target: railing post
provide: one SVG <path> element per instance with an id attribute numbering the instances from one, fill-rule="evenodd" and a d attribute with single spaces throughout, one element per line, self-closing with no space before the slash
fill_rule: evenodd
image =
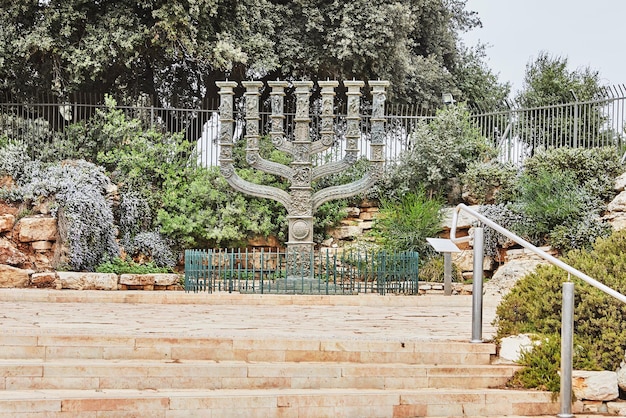
<path id="1" fill-rule="evenodd" d="M 484 231 L 483 227 L 474 227 L 473 264 L 473 276 L 472 299 L 472 343 L 482 343 L 482 327 L 483 305 L 482 293 L 483 289 L 483 268 L 484 246 Z"/>
<path id="2" fill-rule="evenodd" d="M 556 416 L 560 418 L 571 418 L 575 416 L 572 413 L 572 387 L 573 341 L 574 315 L 574 285 L 571 281 L 563 284 L 563 290 L 561 344 L 561 362 L 560 385 L 561 412 Z"/>
<path id="3" fill-rule="evenodd" d="M 452 293 L 452 260 L 450 252 L 444 252 L 444 295 L 449 297 Z"/>

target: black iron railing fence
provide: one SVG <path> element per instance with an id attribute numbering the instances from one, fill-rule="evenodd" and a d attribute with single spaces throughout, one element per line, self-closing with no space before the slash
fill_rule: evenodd
<path id="1" fill-rule="evenodd" d="M 591 147 L 610 146 L 623 153 L 626 92 L 625 86 L 615 86 L 602 90 L 596 99 L 588 101 L 577 101 L 532 108 L 523 108 L 509 102 L 501 111 L 474 111 L 471 118 L 478 130 L 498 148 L 500 161 L 518 164 L 538 149 L 553 147 Z M 37 141 L 54 142 L 69 125 L 89 121 L 97 112 L 106 109 L 104 99 L 85 95 L 62 102 L 53 98 L 42 98 L 36 103 L 17 102 L 5 97 L 0 97 L 0 136 L 28 142 L 35 147 Z M 217 103 L 206 103 L 202 109 L 163 108 L 140 104 L 116 106 L 128 117 L 139 119 L 145 126 L 173 133 L 181 133 L 195 145 L 196 164 L 207 167 L 218 165 L 218 143 L 219 127 Z M 434 117 L 431 110 L 409 105 L 388 105 L 386 111 L 386 160 L 393 161 L 412 146 L 411 136 L 419 123 L 426 123 Z M 317 157 L 317 164 L 344 158 L 345 113 L 339 109 L 335 124 L 337 136 L 336 146 Z M 369 156 L 369 118 L 364 107 L 359 148 L 363 156 Z M 288 139 L 292 135 L 293 115 L 287 102 L 286 107 L 285 134 Z M 243 139 L 243 115 L 239 114 L 240 123 L 236 124 L 234 139 Z M 269 108 L 262 113 L 262 129 L 269 133 Z M 317 138 L 315 105 L 313 109 L 311 134 L 313 141 Z"/>
<path id="2" fill-rule="evenodd" d="M 415 252 L 402 252 L 325 249 L 310 255 L 309 267 L 296 271 L 290 270 L 286 252 L 281 250 L 215 249 L 199 250 L 185 250 L 185 290 L 189 292 L 214 292 L 221 291 L 250 293 L 307 294 L 356 294 L 360 293 L 397 294 L 418 294 L 418 267 L 419 255 Z"/>

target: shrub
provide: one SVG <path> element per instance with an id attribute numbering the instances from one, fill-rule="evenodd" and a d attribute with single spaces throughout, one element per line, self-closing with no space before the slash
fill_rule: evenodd
<path id="1" fill-rule="evenodd" d="M 58 218 L 59 230 L 61 240 L 69 245 L 69 268 L 76 270 L 92 270 L 105 257 L 117 256 L 119 250 L 115 237 L 114 220 L 111 205 L 105 198 L 106 188 L 110 183 L 102 168 L 81 160 L 47 165 L 36 162 L 25 163 L 24 171 L 18 182 L 18 192 L 20 200 L 35 201 L 41 198 L 53 197 L 56 203 L 51 213 Z"/>
<path id="2" fill-rule="evenodd" d="M 574 367 L 578 369 L 593 369 L 616 370 L 623 360 L 626 347 L 626 305 L 576 278 L 572 278 L 576 285 L 575 296 L 575 338 Z M 562 285 L 568 278 L 567 272 L 554 266 L 539 266 L 536 271 L 521 279 L 503 299 L 496 312 L 497 339 L 521 333 L 534 333 L 547 336 L 559 334 L 561 325 Z M 622 256 L 626 251 L 626 231 L 613 232 L 610 237 L 598 239 L 591 250 L 574 250 L 564 257 L 563 261 L 622 294 L 626 293 L 626 283 L 623 279 L 623 273 L 626 269 L 626 259 Z M 555 378 L 551 375 L 545 379 Z"/>
<path id="3" fill-rule="evenodd" d="M 177 262 L 177 258 L 171 249 L 171 245 L 163 235 L 157 231 L 150 231 L 146 232 L 141 232 L 135 235 L 130 245 L 125 247 L 126 251 L 134 257 L 150 260 L 158 267 L 173 268 Z"/>
<path id="4" fill-rule="evenodd" d="M 510 200 L 514 195 L 515 181 L 518 174 L 518 169 L 510 164 L 504 164 L 494 160 L 486 162 L 480 161 L 476 161 L 469 163 L 466 170 L 461 176 L 463 191 L 463 198 L 470 204 L 489 204 L 505 202 Z M 472 201 L 466 200 L 471 197 Z"/>
<path id="5" fill-rule="evenodd" d="M 9 140 L 3 140 L 0 146 L 0 176 L 5 175 L 11 176 L 17 182 L 24 173 L 24 171 L 31 160 L 27 153 L 27 147 L 25 143 Z"/>
<path id="6" fill-rule="evenodd" d="M 423 189 L 415 193 L 409 193 L 397 201 L 386 199 L 381 202 L 379 217 L 373 223 L 373 233 L 385 247 L 397 251 L 416 251 L 422 254 L 426 254 L 431 250 L 425 238 L 437 236 L 441 229 L 442 219 L 441 209 L 443 205 L 440 199 L 427 198 L 426 193 Z"/>
<path id="7" fill-rule="evenodd" d="M 397 165 L 391 167 L 384 175 L 378 190 L 378 198 L 398 197 L 411 192 L 416 192 L 420 187 L 424 187 L 430 196 L 437 194 L 446 195 L 450 188 L 450 180 L 461 175 L 472 161 L 489 159 L 495 155 L 495 151 L 480 134 L 471 122 L 469 117 L 469 113 L 465 106 L 460 105 L 448 107 L 438 112 L 434 120 L 430 122 L 420 122 L 410 137 L 410 150 L 402 154 Z"/>
<path id="8" fill-rule="evenodd" d="M 562 225 L 574 226 L 586 213 L 598 211 L 598 206 L 586 189 L 578 184 L 573 174 L 569 172 L 551 172 L 543 170 L 534 175 L 524 174 L 521 178 L 519 184 L 519 195 L 509 208 L 527 218 L 528 222 L 519 226 L 518 232 L 538 244 L 545 242 L 553 229 Z"/>
<path id="9" fill-rule="evenodd" d="M 419 269 L 419 280 L 430 282 L 444 282 L 444 259 L 443 255 L 436 255 L 428 258 Z M 452 282 L 462 282 L 463 278 L 460 270 L 456 264 L 452 263 Z"/>
<path id="10" fill-rule="evenodd" d="M 523 214 L 511 210 L 510 204 L 501 203 L 496 205 L 484 205 L 479 207 L 478 212 L 504 228 L 515 233 L 518 231 L 532 228 L 532 224 L 529 221 Z M 485 225 L 483 232 L 483 237 L 484 251 L 485 255 L 493 257 L 497 255 L 498 249 L 508 242 L 508 238 Z M 476 221 L 475 225 L 480 224 Z"/>
<path id="11" fill-rule="evenodd" d="M 186 178 L 170 178 L 164 185 L 162 196 L 162 204 L 157 216 L 162 232 L 187 247 L 200 246 L 235 246 L 244 245 L 247 238 L 252 235 L 275 236 L 284 241 L 287 226 L 285 209 L 278 203 L 271 200 L 254 198 L 240 193 L 231 188 L 219 172 L 218 166 L 207 169 L 200 168 L 187 174 Z M 242 170 L 239 174 L 245 179 L 261 183 L 267 175 L 251 170 Z"/>
<path id="12" fill-rule="evenodd" d="M 585 249 L 590 250 L 597 239 L 608 237 L 612 231 L 612 227 L 608 224 L 602 221 L 596 213 L 581 213 L 581 218 L 574 223 L 568 223 L 557 226 L 549 233 L 549 243 L 554 247 L 565 253 L 574 249 Z"/>
<path id="13" fill-rule="evenodd" d="M 124 258 L 116 257 L 114 258 L 105 260 L 96 267 L 95 271 L 99 273 L 130 274 L 146 274 L 167 273 L 171 273 L 171 268 L 161 267 L 150 261 L 143 263 L 137 263 L 132 260 L 128 260 Z"/>
<path id="14" fill-rule="evenodd" d="M 588 190 L 590 194 L 598 198 L 602 201 L 609 201 L 615 194 L 613 189 L 614 179 L 623 172 L 623 166 L 620 162 L 620 156 L 613 147 L 595 148 L 578 148 L 560 147 L 538 152 L 524 162 L 524 169 L 529 176 L 535 177 L 544 172 L 556 174 L 565 172 L 574 173 L 576 183 Z"/>

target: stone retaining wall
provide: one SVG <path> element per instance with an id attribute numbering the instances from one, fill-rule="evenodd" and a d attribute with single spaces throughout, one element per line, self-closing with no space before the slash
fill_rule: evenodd
<path id="1" fill-rule="evenodd" d="M 182 290 L 182 275 L 176 274 L 125 274 L 119 275 L 111 273 L 75 272 L 51 272 L 37 273 L 31 270 L 24 270 L 0 264 L 0 287 L 11 288 L 48 288 L 82 290 Z"/>

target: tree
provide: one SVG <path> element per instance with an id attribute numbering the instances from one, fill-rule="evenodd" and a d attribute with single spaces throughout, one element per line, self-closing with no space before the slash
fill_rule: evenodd
<path id="1" fill-rule="evenodd" d="M 500 83 L 497 75 L 492 72 L 485 62 L 486 54 L 485 49 L 485 45 L 480 44 L 472 48 L 460 45 L 460 58 L 454 70 L 455 77 L 457 78 L 457 85 L 461 92 L 461 96 L 457 99 L 460 101 L 465 101 L 470 108 L 486 111 L 502 110 L 505 106 L 505 101 L 510 92 L 510 83 Z"/>
<path id="2" fill-rule="evenodd" d="M 599 72 L 588 67 L 569 71 L 567 57 L 552 56 L 545 52 L 541 52 L 537 59 L 527 65 L 523 90 L 517 95 L 516 100 L 520 107 L 527 110 L 520 113 L 519 124 L 522 140 L 527 143 L 533 152 L 536 147 L 558 147 L 574 143 L 578 145 L 585 144 L 594 145 L 601 132 L 606 117 L 603 113 L 602 103 L 596 101 L 600 88 Z M 555 104 L 572 103 L 566 108 L 562 106 L 557 110 Z"/>
<path id="3" fill-rule="evenodd" d="M 264 81 L 277 78 L 348 79 L 384 78 L 392 80 L 391 100 L 438 105 L 443 90 L 460 93 L 458 64 L 461 57 L 457 49 L 458 33 L 480 24 L 475 13 L 465 10 L 466 0 L 355 1 L 349 2 L 321 0 L 303 1 L 261 0 L 105 0 L 86 2 L 82 0 L 46 0 L 23 2 L 0 0 L 0 91 L 13 93 L 20 98 L 32 97 L 36 91 L 50 91 L 62 99 L 74 92 L 122 93 L 134 99 L 142 93 L 154 96 L 156 105 L 179 106 L 197 106 L 202 99 L 216 97 L 215 80 L 228 78 L 235 80 L 254 78 Z"/>

